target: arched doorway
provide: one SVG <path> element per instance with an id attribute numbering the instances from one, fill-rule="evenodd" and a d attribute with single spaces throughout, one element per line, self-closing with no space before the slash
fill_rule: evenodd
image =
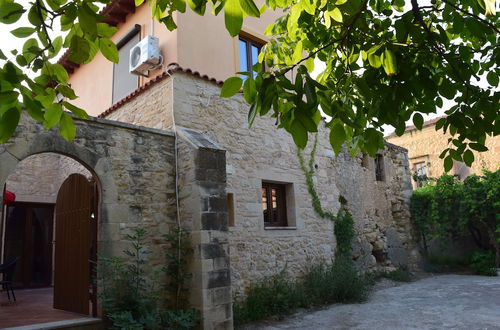
<path id="1" fill-rule="evenodd" d="M 81 163 L 70 157 L 55 153 L 40 153 L 28 157 L 19 162 L 5 182 L 5 189 L 16 194 L 16 200 L 4 208 L 1 230 L 2 244 L 1 257 L 4 262 L 15 258 L 19 258 L 14 280 L 14 288 L 22 289 L 44 288 L 50 295 L 50 305 L 57 309 L 83 314 L 97 316 L 96 290 L 92 280 L 92 273 L 95 273 L 95 264 L 97 252 L 97 235 L 99 191 L 97 177 Z"/>

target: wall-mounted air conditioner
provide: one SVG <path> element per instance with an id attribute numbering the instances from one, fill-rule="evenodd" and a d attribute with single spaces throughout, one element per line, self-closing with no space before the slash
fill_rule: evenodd
<path id="1" fill-rule="evenodd" d="M 150 70 L 156 68 L 162 64 L 163 59 L 160 53 L 159 42 L 158 38 L 148 35 L 138 43 L 130 50 L 129 65 L 129 72 L 137 75 L 148 76 Z"/>

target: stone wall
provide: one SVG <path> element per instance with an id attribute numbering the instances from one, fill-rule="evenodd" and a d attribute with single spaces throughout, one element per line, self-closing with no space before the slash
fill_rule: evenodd
<path id="1" fill-rule="evenodd" d="M 414 129 L 408 131 L 400 137 L 393 135 L 387 137 L 387 141 L 408 149 L 411 171 L 415 171 L 414 164 L 420 162 L 425 162 L 427 166 L 428 177 L 440 177 L 444 172 L 443 160 L 438 157 L 443 150 L 449 147 L 448 140 L 452 136 L 448 133 L 444 134 L 442 130 L 436 131 L 434 124 L 427 124 L 421 131 Z M 500 136 L 494 137 L 487 137 L 486 144 L 489 150 L 486 152 L 481 152 L 473 151 L 475 160 L 470 169 L 462 163 L 458 162 L 454 162 L 454 167 L 449 174 L 460 174 L 462 179 L 469 174 L 476 174 L 481 175 L 483 169 L 494 171 L 498 169 L 500 165 Z"/>
<path id="2" fill-rule="evenodd" d="M 124 118 L 143 125 L 156 125 L 156 122 L 136 121 L 126 112 L 146 108 L 140 105 L 153 94 L 172 93 L 174 121 L 177 125 L 198 131 L 211 138 L 226 151 L 227 192 L 234 195 L 235 224 L 229 227 L 231 278 L 233 292 L 241 292 L 255 280 L 265 275 L 273 274 L 284 268 L 292 276 L 298 276 L 308 264 L 321 260 L 329 261 L 334 256 L 335 242 L 332 222 L 317 217 L 311 206 L 311 199 L 305 183 L 305 177 L 300 168 L 295 146 L 289 134 L 283 130 L 278 130 L 271 118 L 257 118 L 252 128 L 248 129 L 247 114 L 248 106 L 240 95 L 227 99 L 219 97 L 221 87 L 195 76 L 179 72 L 166 79 L 174 84 L 172 92 L 167 82 L 150 86 L 145 97 L 143 93 L 133 99 L 134 105 L 124 105 L 109 116 L 116 119 Z M 318 151 L 316 156 L 318 165 L 315 180 L 324 208 L 336 213 L 340 207 L 340 195 L 347 200 L 347 204 L 354 217 L 359 235 L 355 248 L 355 258 L 364 267 L 393 269 L 399 263 L 414 265 L 417 254 L 411 240 L 408 203 L 411 192 L 407 155 L 404 149 L 389 145 L 383 152 L 386 177 L 382 182 L 376 181 L 373 159 L 365 160 L 365 168 L 362 164 L 362 156 L 351 158 L 345 151 L 335 157 L 326 137 L 326 130 L 321 129 Z M 264 228 L 261 198 L 262 181 L 286 183 L 289 226 L 285 228 Z M 166 115 L 172 110 L 164 109 Z"/>
<path id="3" fill-rule="evenodd" d="M 190 271 L 193 275 L 190 287 L 190 301 L 193 307 L 201 311 L 203 329 L 232 329 L 232 304 L 229 250 L 229 242 L 226 197 L 226 173 L 225 150 L 205 136 L 197 132 L 180 128 L 178 132 L 178 167 L 179 189 L 179 209 L 181 220 L 181 226 L 191 232 L 194 253 Z"/>
<path id="4" fill-rule="evenodd" d="M 20 162 L 14 171 L 8 178 L 6 184 L 6 188 L 16 194 L 16 201 L 28 202 L 51 203 L 55 203 L 59 189 L 64 180 L 72 173 L 78 173 L 84 175 L 89 179 L 93 176 L 85 167 L 72 158 L 58 154 L 52 153 L 35 154 L 27 158 Z"/>
<path id="5" fill-rule="evenodd" d="M 163 79 L 153 85 L 148 85 L 139 97 L 133 98 L 119 107 L 119 111 L 115 111 L 106 116 L 107 119 L 130 123 L 143 126 L 160 129 L 166 129 L 172 127 L 172 79 Z"/>
<path id="6" fill-rule="evenodd" d="M 67 155 L 85 165 L 95 176 L 100 188 L 100 209 L 98 231 L 98 246 L 100 255 L 121 255 L 123 250 L 128 246 L 124 236 L 133 229 L 139 227 L 147 229 L 149 233 L 147 242 L 153 253 L 148 255 L 150 267 L 163 266 L 165 262 L 163 247 L 166 243 L 163 235 L 168 232 L 169 226 L 175 223 L 176 212 L 175 201 L 174 148 L 174 138 L 171 132 L 157 130 L 97 119 L 89 120 L 75 120 L 77 128 L 77 136 L 73 142 L 66 141 L 54 130 L 46 131 L 37 123 L 24 117 L 10 142 L 0 145 L 0 184 L 5 183 L 10 175 L 18 170 L 17 165 L 25 163 L 32 167 L 35 162 L 38 168 L 45 167 L 40 162 L 48 157 L 54 159 L 53 153 Z M 68 166 L 61 166 L 62 174 Z"/>

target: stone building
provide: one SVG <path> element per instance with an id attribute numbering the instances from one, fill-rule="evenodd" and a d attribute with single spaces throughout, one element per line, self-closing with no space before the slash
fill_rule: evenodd
<path id="1" fill-rule="evenodd" d="M 435 178 L 441 176 L 444 172 L 443 160 L 438 157 L 442 151 L 449 147 L 448 139 L 452 137 L 449 132 L 445 133 L 441 130 L 435 131 L 435 124 L 441 117 L 424 122 L 422 130 L 418 130 L 415 126 L 411 126 L 407 127 L 405 132 L 401 137 L 393 134 L 385 138 L 387 141 L 405 148 L 408 150 L 408 154 L 411 172 Z M 461 162 L 454 161 L 453 167 L 449 174 L 458 175 L 462 180 L 466 177 L 471 174 L 481 175 L 483 170 L 496 171 L 500 165 L 500 136 L 486 138 L 486 146 L 489 150 L 485 152 L 479 152 L 472 150 L 474 155 L 475 160 L 470 168 Z M 413 186 L 416 187 L 420 184 L 414 179 L 412 179 Z"/>
<path id="2" fill-rule="evenodd" d="M 241 37 L 229 38 L 220 17 L 199 17 L 191 13 L 177 16 L 179 29 L 170 33 L 159 25 L 151 29 L 148 8 L 144 5 L 135 9 L 132 1 L 116 0 L 103 10 L 105 20 L 118 26 L 119 30 L 113 40 L 123 48 L 120 54 L 128 68 L 127 48 L 151 31 L 158 37 L 165 61 L 145 77 L 127 76 L 122 66 L 105 62 L 100 53 L 92 63 L 79 66 L 62 57 L 61 62 L 70 73 L 70 82 L 80 96 L 78 104 L 96 117 L 88 125 L 98 125 L 97 134 L 92 133 L 85 121 L 80 121 L 77 139 L 78 153 L 51 135 L 54 142 L 34 143 L 43 131 L 32 124 L 21 125 L 10 146 L 4 150 L 0 146 L 0 183 L 7 182 L 7 189 L 19 193 L 25 200 L 36 199 L 39 189 L 20 188 L 20 177 L 29 177 L 21 173 L 33 173 L 50 163 L 50 167 L 60 169 L 51 174 L 50 192 L 43 192 L 44 198 L 54 198 L 62 180 L 69 172 L 88 173 L 78 165 L 74 171 L 66 171 L 68 161 L 56 155 L 26 156 L 48 151 L 78 159 L 98 182 L 102 193 L 98 231 L 103 253 L 121 251 L 125 233 L 140 226 L 153 233 L 149 240 L 154 251 L 149 261 L 153 264 L 162 264 L 162 237 L 177 221 L 192 233 L 194 252 L 192 265 L 191 303 L 202 312 L 204 329 L 232 328 L 232 296 L 243 291 L 255 280 L 283 269 L 292 277 L 297 277 L 310 263 L 333 260 L 336 247 L 333 224 L 314 213 L 294 142 L 287 132 L 277 129 L 270 118 L 257 118 L 251 129 L 247 122 L 248 107 L 241 94 L 228 99 L 219 97 L 221 81 L 241 70 L 240 65 L 253 61 L 252 54 L 267 38 L 259 33 L 278 14 L 269 12 L 263 20 L 246 20 Z M 407 150 L 389 143 L 374 159 L 362 154 L 352 157 L 344 150 L 338 155 L 334 155 L 325 131 L 320 124 L 314 179 L 324 208 L 336 213 L 343 202 L 353 215 L 357 233 L 352 256 L 362 270 L 393 269 L 399 265 L 416 266 L 418 253 L 413 241 L 409 211 L 411 184 Z M 17 153 L 19 143 L 31 152 Z M 18 175 L 10 173 L 19 162 Z M 27 148 L 31 142 L 40 148 Z M 6 160 L 12 163 L 10 167 L 4 167 Z M 308 157 L 310 144 L 303 154 Z M 198 27 L 195 37 L 192 26 Z M 98 155 L 91 157 L 93 148 Z"/>

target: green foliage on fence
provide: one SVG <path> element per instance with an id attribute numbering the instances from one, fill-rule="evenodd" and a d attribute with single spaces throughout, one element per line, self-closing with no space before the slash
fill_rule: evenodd
<path id="1" fill-rule="evenodd" d="M 495 172 L 485 171 L 483 176 L 471 175 L 462 182 L 450 175 L 443 175 L 434 182 L 414 191 L 411 201 L 411 214 L 417 229 L 425 242 L 432 238 L 449 237 L 454 238 L 461 234 L 470 233 L 474 239 L 479 248 L 487 248 L 495 251 L 497 266 L 500 262 L 500 169 Z M 487 240 L 481 237 L 481 233 L 487 233 Z"/>

